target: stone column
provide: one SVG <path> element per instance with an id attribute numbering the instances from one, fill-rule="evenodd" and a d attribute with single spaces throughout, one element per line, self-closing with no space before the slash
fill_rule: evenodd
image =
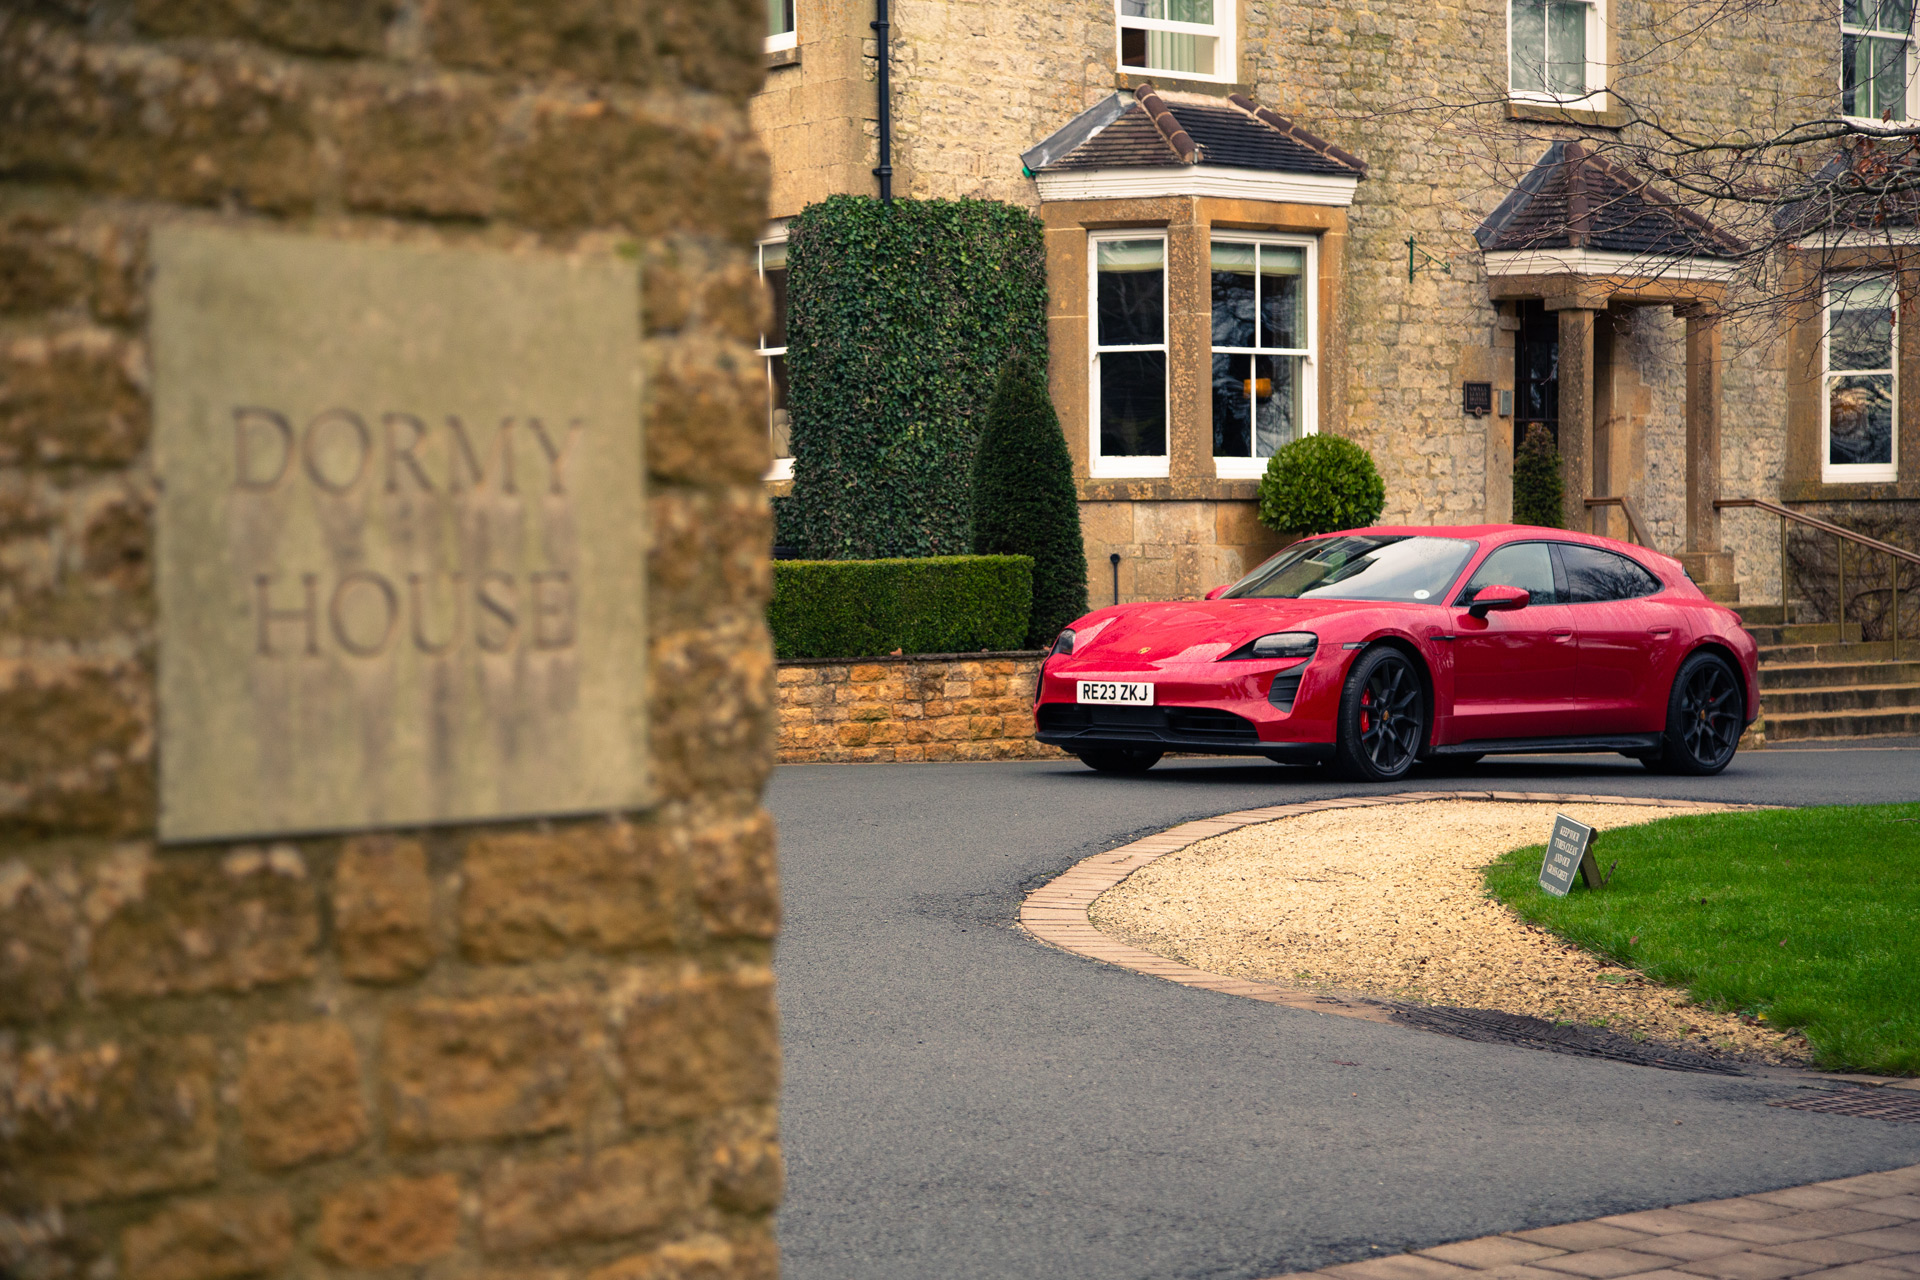
<path id="1" fill-rule="evenodd" d="M 1199 219 L 1197 199 L 1187 199 L 1180 216 L 1168 226 L 1167 286 L 1169 293 L 1168 369 L 1169 389 L 1168 448 L 1170 477 L 1176 479 L 1213 478 L 1212 430 L 1210 244 L 1208 225 Z"/>
<path id="2" fill-rule="evenodd" d="M 1595 362 L 1594 357 L 1595 311 L 1569 306 L 1558 310 L 1559 336 L 1558 373 L 1559 449 L 1563 463 L 1564 489 L 1564 524 L 1569 530 L 1588 531 L 1592 526 L 1585 500 L 1591 493 Z"/>
<path id="3" fill-rule="evenodd" d="M 1721 318 L 1716 311 L 1699 306 L 1675 309 L 1685 319 L 1686 369 L 1685 421 L 1686 437 L 1684 550 L 1689 553 L 1720 552 L 1719 513 L 1712 504 L 1720 496 Z"/>

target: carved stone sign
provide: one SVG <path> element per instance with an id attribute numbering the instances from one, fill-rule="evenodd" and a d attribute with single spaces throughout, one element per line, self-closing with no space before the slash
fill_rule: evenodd
<path id="1" fill-rule="evenodd" d="M 611 810 L 646 805 L 644 557 L 637 267 L 620 259 L 379 245 L 264 232 L 174 228 L 155 233 L 152 326 L 158 514 L 160 836 L 186 840 Z"/>
<path id="2" fill-rule="evenodd" d="M 1553 896 L 1564 897 L 1570 892 L 1577 874 L 1590 889 L 1600 887 L 1601 879 L 1591 848 L 1594 829 L 1557 814 L 1543 859 L 1539 879 L 1540 887 Z"/>

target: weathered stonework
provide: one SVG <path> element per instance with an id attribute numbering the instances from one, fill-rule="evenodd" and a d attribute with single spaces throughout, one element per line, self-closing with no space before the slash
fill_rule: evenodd
<path id="1" fill-rule="evenodd" d="M 1317 234 L 1335 275 L 1320 288 L 1320 429 L 1352 438 L 1372 452 L 1387 485 L 1386 522 L 1423 524 L 1509 519 L 1514 419 L 1463 414 L 1461 382 L 1489 381 L 1497 393 L 1514 388 L 1512 310 L 1494 303 L 1473 231 L 1555 139 L 1614 136 L 1618 114 L 1552 112 L 1505 100 L 1505 0 L 1370 0 L 1328 7 L 1238 0 L 1238 62 L 1222 84 L 1150 76 L 1161 88 L 1218 95 L 1241 91 L 1330 138 L 1370 166 L 1338 228 L 1316 228 L 1277 205 L 1208 224 Z M 1192 598 L 1249 567 L 1281 541 L 1256 525 L 1251 481 L 1215 479 L 1199 416 L 1182 428 L 1179 378 L 1196 376 L 1196 358 L 1173 357 L 1175 414 L 1167 479 L 1117 482 L 1088 478 L 1086 311 L 1062 296 L 1085 288 L 1087 230 L 1163 226 L 1175 240 L 1196 217 L 1176 200 L 1089 202 L 1082 209 L 1042 205 L 1019 155 L 1132 78 L 1119 70 L 1114 8 L 1097 0 L 1022 0 L 1014 4 L 897 0 L 892 7 L 894 193 L 910 197 L 987 197 L 1035 207 L 1049 220 L 1052 390 L 1078 465 L 1092 602 L 1112 599 L 1111 553 L 1120 553 L 1120 599 Z M 1688 21 L 1683 5 L 1621 2 L 1610 6 L 1611 60 L 1643 110 L 1711 138 L 1779 124 L 1832 97 L 1840 46 L 1829 10 L 1809 2 L 1780 7 L 1764 29 L 1717 24 L 1706 41 L 1663 46 L 1652 31 L 1659 20 Z M 829 0 L 799 6 L 797 49 L 770 72 L 752 114 L 773 161 L 771 216 L 788 217 L 830 193 L 875 191 L 877 104 L 869 7 Z M 1682 549 L 1685 489 L 1684 323 L 1668 309 L 1620 306 L 1599 313 L 1594 448 L 1606 450 L 1608 487 L 1633 499 L 1663 552 Z M 1836 485 L 1789 492 L 1809 467 L 1790 458 L 1787 392 L 1794 370 L 1820 367 L 1784 340 L 1778 315 L 1730 318 L 1723 343 L 1720 493 L 1811 501 L 1872 497 Z M 1719 529 L 1748 599 L 1777 599 L 1778 522 L 1729 511 Z M 1903 443 L 1903 485 L 1920 494 L 1920 449 Z M 1439 261 L 1409 272 L 1408 237 Z M 1595 531 L 1627 535 L 1618 512 L 1595 517 Z M 1424 100 L 1465 105 L 1449 113 L 1406 109 Z"/>
<path id="2" fill-rule="evenodd" d="M 981 657 L 943 656 L 869 659 L 855 662 L 795 661 L 781 664 L 778 676 L 779 754 L 783 763 L 987 760 L 1058 757 L 1058 749 L 1034 741 L 1033 703 L 1042 653 L 1017 653 Z"/>
<path id="3" fill-rule="evenodd" d="M 746 113 L 763 73 L 756 6 L 689 9 L 512 0 L 131 0 L 97 24 L 67 4 L 0 11 L 0 1271 L 48 1279 L 223 1280 L 426 1270 L 446 1276 L 773 1280 L 772 1216 L 780 1189 L 771 944 L 779 916 L 772 824 L 758 798 L 773 763 L 774 662 L 762 619 L 769 587 L 764 382 L 753 348 L 763 306 L 750 241 L 765 217 L 766 166 Z M 155 365 L 149 288 L 156 231 L 183 227 L 638 264 L 643 300 L 630 360 L 643 400 L 647 619 L 623 653 L 646 668 L 651 807 L 589 816 L 181 844 L 159 840 L 157 663 Z"/>

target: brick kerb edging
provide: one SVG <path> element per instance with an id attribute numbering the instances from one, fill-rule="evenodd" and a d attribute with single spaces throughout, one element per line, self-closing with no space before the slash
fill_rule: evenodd
<path id="1" fill-rule="evenodd" d="M 777 666 L 784 667 L 861 666 L 876 664 L 895 664 L 921 662 L 942 663 L 973 661 L 1014 660 L 1038 658 L 1051 651 L 1044 649 L 1027 650 L 981 650 L 976 652 L 891 654 L 851 657 L 804 658 L 777 658 Z"/>
<path id="2" fill-rule="evenodd" d="M 1697 809 L 1704 801 L 1565 793 L 1459 790 L 1341 798 L 1243 810 L 1188 822 L 1084 860 L 1030 894 L 1023 903 L 1019 923 L 1037 939 L 1062 950 L 1189 986 L 1285 1006 L 1381 1023 L 1391 1022 L 1388 1004 L 1357 993 L 1301 989 L 1212 973 L 1122 942 L 1093 926 L 1088 913 L 1094 899 L 1139 869 L 1205 839 L 1256 824 L 1330 810 L 1448 800 L 1565 804 L 1607 804 L 1683 810 Z M 1787 1070 L 1766 1070 L 1768 1076 L 1920 1089 L 1919 1079 Z M 1751 812 L 1779 806 L 1716 804 L 1722 811 Z"/>

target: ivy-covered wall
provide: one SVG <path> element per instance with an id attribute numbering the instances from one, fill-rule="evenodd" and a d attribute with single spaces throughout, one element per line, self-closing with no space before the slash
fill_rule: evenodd
<path id="1" fill-rule="evenodd" d="M 823 559 L 913 557 L 971 553 L 970 481 L 974 452 L 1000 365 L 1016 349 L 1043 365 L 1046 357 L 1044 245 L 1041 222 L 1024 209 L 991 200 L 898 200 L 886 205 L 871 197 L 835 196 L 804 210 L 789 223 L 789 405 L 795 461 L 793 490 L 782 512 L 781 537 L 810 557 Z"/>

